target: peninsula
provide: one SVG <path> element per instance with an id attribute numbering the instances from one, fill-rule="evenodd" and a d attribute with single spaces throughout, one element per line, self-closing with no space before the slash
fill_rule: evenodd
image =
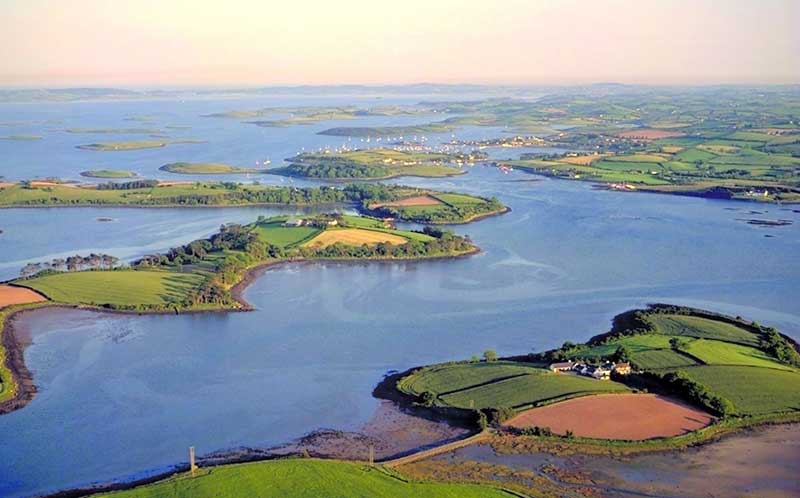
<path id="1" fill-rule="evenodd" d="M 194 241 L 161 254 L 144 257 L 127 266 L 119 266 L 116 258 L 105 255 L 78 256 L 25 267 L 21 278 L 0 285 L 0 296 L 9 296 L 9 303 L 0 303 L 0 319 L 5 326 L 17 311 L 34 307 L 54 305 L 129 312 L 150 313 L 229 310 L 248 310 L 251 306 L 241 298 L 241 291 L 251 280 L 252 271 L 265 266 L 288 262 L 311 261 L 388 261 L 459 257 L 475 253 L 480 250 L 465 237 L 427 226 L 423 231 L 398 230 L 389 222 L 375 218 L 329 214 L 312 216 L 263 218 L 247 225 L 226 224 L 213 237 Z M 19 382 L 29 378 L 18 344 L 8 331 L 0 330 L 3 341 L 0 350 L 0 413 L 19 408 L 32 398 L 36 389 L 31 382 Z"/>
<path id="2" fill-rule="evenodd" d="M 659 304 L 617 315 L 611 332 L 594 337 L 584 344 L 565 343 L 560 349 L 499 360 L 491 350 L 481 358 L 417 368 L 387 378 L 376 391 L 377 395 L 439 412 L 447 418 L 470 421 L 482 429 L 492 425 L 497 429 L 497 445 L 521 447 L 549 441 L 565 441 L 596 445 L 603 441 L 618 441 L 617 446 L 634 451 L 682 447 L 746 426 L 769 422 L 792 422 L 800 420 L 796 409 L 800 400 L 800 356 L 797 343 L 775 330 L 740 318 L 687 307 Z"/>
<path id="3" fill-rule="evenodd" d="M 161 182 L 154 180 L 136 180 L 128 182 L 112 182 L 97 184 L 67 184 L 27 181 L 16 183 L 0 184 L 0 207 L 106 206 L 137 207 L 225 207 L 257 205 L 304 206 L 341 204 L 352 206 L 365 214 L 413 222 L 451 224 L 465 223 L 489 216 L 505 213 L 509 210 L 497 199 L 394 185 L 372 184 L 350 184 L 339 187 L 326 186 L 301 188 L 227 182 Z"/>

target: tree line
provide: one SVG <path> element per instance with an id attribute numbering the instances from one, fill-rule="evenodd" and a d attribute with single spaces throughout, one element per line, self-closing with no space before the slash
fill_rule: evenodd
<path id="1" fill-rule="evenodd" d="M 66 272 L 89 270 L 106 270 L 114 268 L 120 263 L 117 257 L 106 254 L 98 254 L 92 253 L 87 256 L 76 255 L 65 258 L 56 258 L 50 261 L 29 263 L 24 266 L 20 271 L 21 278 L 29 278 L 47 272 Z"/>

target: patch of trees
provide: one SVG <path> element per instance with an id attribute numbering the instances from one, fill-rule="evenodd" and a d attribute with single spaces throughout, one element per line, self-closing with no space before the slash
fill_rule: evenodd
<path id="1" fill-rule="evenodd" d="M 121 182 L 107 182 L 98 184 L 96 188 L 99 190 L 122 190 L 143 189 L 156 187 L 160 183 L 156 180 L 135 180 L 137 181 Z"/>
<path id="2" fill-rule="evenodd" d="M 689 378 L 685 372 L 679 370 L 662 375 L 660 379 L 664 387 L 692 402 L 705 407 L 715 414 L 722 417 L 730 416 L 735 414 L 735 406 L 727 399 L 709 392 L 706 386 Z"/>
<path id="3" fill-rule="evenodd" d="M 23 278 L 29 278 L 35 276 L 40 276 L 46 273 L 68 272 L 90 270 L 106 270 L 114 268 L 119 262 L 119 258 L 106 254 L 98 254 L 92 253 L 87 256 L 76 255 L 65 258 L 56 258 L 50 261 L 43 262 L 27 263 L 21 270 L 19 275 Z"/>
<path id="4" fill-rule="evenodd" d="M 762 349 L 769 354 L 776 358 L 783 363 L 791 366 L 800 367 L 800 355 L 792 344 L 774 328 L 766 328 L 760 342 Z"/>
<path id="5" fill-rule="evenodd" d="M 367 165 L 342 159 L 338 159 L 334 161 L 330 160 L 326 161 L 320 160 L 320 162 L 312 164 L 298 163 L 294 163 L 279 170 L 289 176 L 309 178 L 378 178 L 385 177 L 390 175 L 390 169 L 381 166 Z"/>

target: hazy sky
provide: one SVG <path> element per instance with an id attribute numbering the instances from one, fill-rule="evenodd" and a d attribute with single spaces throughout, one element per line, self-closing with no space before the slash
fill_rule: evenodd
<path id="1" fill-rule="evenodd" d="M 508 83 L 568 83 L 610 81 L 633 83 L 800 83 L 800 0 L 482 0 L 325 0 L 0 0 L 0 85 L 220 85 L 445 82 Z"/>

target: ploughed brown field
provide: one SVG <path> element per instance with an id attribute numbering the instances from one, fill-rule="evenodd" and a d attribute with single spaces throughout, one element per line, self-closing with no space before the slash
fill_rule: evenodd
<path id="1" fill-rule="evenodd" d="M 682 132 L 654 129 L 638 129 L 636 130 L 630 130 L 618 133 L 618 136 L 625 138 L 638 139 L 653 140 L 665 138 L 678 137 L 686 135 Z"/>
<path id="2" fill-rule="evenodd" d="M 399 207 L 404 206 L 419 206 L 438 205 L 443 203 L 441 201 L 429 195 L 419 196 L 411 197 L 395 201 L 371 204 L 368 208 L 375 209 L 386 206 L 392 207 L 395 206 Z"/>
<path id="3" fill-rule="evenodd" d="M 555 433 L 562 435 L 571 430 L 575 436 L 602 439 L 639 440 L 681 435 L 709 425 L 715 419 L 710 414 L 666 397 L 652 394 L 607 394 L 587 396 L 529 410 L 507 421 L 504 425 L 521 428 L 528 427 L 548 427 Z"/>
<path id="4" fill-rule="evenodd" d="M 16 304 L 22 304 L 46 301 L 45 297 L 34 291 L 29 289 L 5 285 L 0 285 L 0 308 Z"/>

